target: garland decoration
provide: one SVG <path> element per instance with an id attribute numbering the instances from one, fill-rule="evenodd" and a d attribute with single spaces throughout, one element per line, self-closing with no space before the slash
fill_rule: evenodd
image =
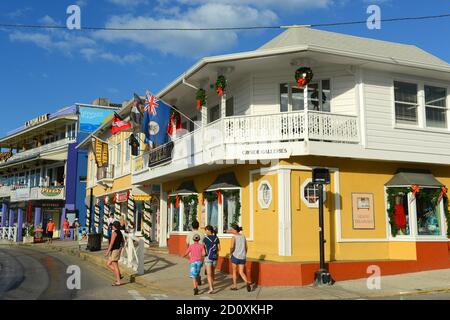
<path id="1" fill-rule="evenodd" d="M 313 73 L 311 68 L 307 67 L 302 67 L 298 69 L 297 69 L 295 73 L 295 78 L 297 82 L 298 86 L 298 88 L 301 88 L 310 83 L 313 78 Z"/>
<path id="2" fill-rule="evenodd" d="M 168 196 L 168 206 L 169 210 L 173 205 L 176 209 L 176 197 L 174 196 Z"/>
<path id="3" fill-rule="evenodd" d="M 146 207 L 144 202 L 142 203 L 143 207 L 141 210 L 143 211 L 143 212 L 142 216 L 144 225 L 147 225 L 149 228 L 150 230 L 152 227 L 152 221 L 146 218 L 147 214 L 152 215 L 151 209 L 149 207 L 149 212 L 147 212 Z M 145 232 L 145 228 L 144 226 L 143 238 L 149 243 L 151 242 L 151 238 L 150 235 Z"/>
<path id="4" fill-rule="evenodd" d="M 207 100 L 206 91 L 203 89 L 199 89 L 197 92 L 196 97 L 197 105 L 197 109 L 200 110 L 202 106 L 205 106 L 206 104 L 206 98 Z"/>
<path id="5" fill-rule="evenodd" d="M 219 97 L 223 96 L 224 93 L 226 88 L 226 80 L 225 76 L 221 75 L 217 78 L 216 85 L 215 84 L 216 91 Z"/>

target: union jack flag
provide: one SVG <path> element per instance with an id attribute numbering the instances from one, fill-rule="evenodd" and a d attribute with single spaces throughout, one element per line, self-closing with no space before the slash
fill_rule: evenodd
<path id="1" fill-rule="evenodd" d="M 154 116 L 158 115 L 157 114 L 157 110 L 155 109 L 159 106 L 158 101 L 159 103 L 159 99 L 153 95 L 148 91 L 146 92 L 145 111 L 147 111 L 150 115 L 150 113 Z"/>

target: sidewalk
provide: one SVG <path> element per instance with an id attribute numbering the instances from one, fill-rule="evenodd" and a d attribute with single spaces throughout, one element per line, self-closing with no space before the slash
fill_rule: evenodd
<path id="1" fill-rule="evenodd" d="M 202 278 L 203 284 L 200 289 L 201 297 L 208 297 L 214 299 L 226 299 L 301 300 L 324 299 L 328 300 L 343 299 L 363 299 L 434 292 L 450 292 L 450 269 L 381 277 L 381 290 L 368 290 L 366 283 L 366 279 L 362 279 L 338 282 L 332 286 L 320 287 L 307 286 L 299 287 L 255 287 L 253 292 L 248 294 L 243 283 L 238 284 L 239 291 L 230 291 L 231 276 L 224 273 L 216 273 L 216 295 L 207 295 L 206 277 L 202 269 Z M 135 276 L 133 271 L 122 267 L 124 275 L 129 276 L 131 280 L 141 285 L 179 296 L 192 296 L 192 285 L 188 275 L 188 261 L 178 256 L 153 252 L 147 249 L 145 253 L 145 275 Z M 31 244 L 37 248 L 57 250 L 67 254 L 78 256 L 82 259 L 106 268 L 105 263 L 104 250 L 97 252 L 90 252 L 78 247 L 78 242 L 68 241 L 54 241 L 52 245 L 44 244 Z"/>

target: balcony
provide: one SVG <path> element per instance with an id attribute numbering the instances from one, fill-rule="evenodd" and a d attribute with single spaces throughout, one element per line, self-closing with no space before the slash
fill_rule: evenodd
<path id="1" fill-rule="evenodd" d="M 35 187 L 31 188 L 27 186 L 14 186 L 10 188 L 10 192 L 9 196 L 11 202 L 17 202 L 35 200 L 65 200 L 65 187 Z"/>
<path id="2" fill-rule="evenodd" d="M 10 197 L 11 191 L 11 186 L 4 185 L 6 186 L 1 186 L 0 189 L 0 198 L 3 198 Z"/>
<path id="3" fill-rule="evenodd" d="M 26 160 L 36 157 L 46 152 L 56 151 L 60 148 L 66 146 L 71 143 L 75 143 L 77 140 L 66 138 L 38 147 L 21 152 L 14 154 L 12 157 L 5 161 L 0 163 L 0 167 L 3 166 L 8 165 Z"/>
<path id="4" fill-rule="evenodd" d="M 109 166 L 97 168 L 97 184 L 104 185 L 110 187 L 111 187 L 115 176 L 115 170 L 114 165 L 109 165 Z"/>
<path id="5" fill-rule="evenodd" d="M 329 149 L 330 144 L 351 152 L 353 147 L 360 148 L 359 120 L 357 116 L 334 114 L 312 111 L 301 111 L 264 115 L 236 116 L 223 118 L 187 134 L 166 145 L 160 146 L 140 156 L 134 158 L 133 171 L 133 183 L 140 183 L 160 177 L 207 164 L 243 160 L 278 159 L 288 158 L 294 155 L 304 155 L 309 153 L 308 148 L 312 145 L 317 145 L 324 149 Z"/>

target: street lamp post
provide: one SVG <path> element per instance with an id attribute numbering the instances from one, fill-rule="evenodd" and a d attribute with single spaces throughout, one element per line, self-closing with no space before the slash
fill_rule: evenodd
<path id="1" fill-rule="evenodd" d="M 313 183 L 318 184 L 319 202 L 319 239 L 320 261 L 320 265 L 319 270 L 315 272 L 315 277 L 314 286 L 329 285 L 334 284 L 330 274 L 325 265 L 325 244 L 326 242 L 324 236 L 324 212 L 323 207 L 324 203 L 323 194 L 324 188 L 324 184 L 330 184 L 330 175 L 328 169 L 320 168 L 314 168 L 313 171 Z"/>

